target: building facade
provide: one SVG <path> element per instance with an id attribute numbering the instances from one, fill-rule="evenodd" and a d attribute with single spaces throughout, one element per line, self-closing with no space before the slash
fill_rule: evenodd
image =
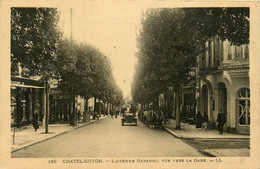
<path id="1" fill-rule="evenodd" d="M 215 123 L 217 120 L 218 111 L 222 110 L 226 115 L 227 122 L 225 128 L 229 132 L 250 133 L 250 97 L 249 74 L 249 46 L 247 45 L 236 46 L 232 45 L 227 41 L 221 41 L 218 37 L 206 42 L 206 52 L 198 58 L 198 66 L 196 72 L 197 76 L 196 85 L 196 111 L 205 112 L 208 114 L 210 122 Z"/>
<path id="2" fill-rule="evenodd" d="M 30 124 L 32 121 L 32 115 L 35 109 L 39 109 L 36 111 L 38 112 L 39 120 L 41 123 L 43 121 L 45 108 L 45 94 L 44 85 L 41 81 L 32 79 L 26 77 L 18 76 L 11 76 L 11 126 L 14 127 L 14 126 L 19 127 L 21 126 Z M 38 105 L 40 106 L 35 106 Z"/>

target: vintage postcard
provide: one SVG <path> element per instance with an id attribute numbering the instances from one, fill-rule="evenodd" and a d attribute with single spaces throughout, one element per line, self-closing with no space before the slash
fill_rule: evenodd
<path id="1" fill-rule="evenodd" d="M 51 168 L 251 168 L 260 168 L 259 129 L 259 87 L 260 82 L 259 55 L 259 2 L 254 1 L 112 1 L 13 1 L 1 0 L 0 4 L 1 12 L 0 18 L 1 94 L 0 143 L 0 168 L 6 169 Z"/>

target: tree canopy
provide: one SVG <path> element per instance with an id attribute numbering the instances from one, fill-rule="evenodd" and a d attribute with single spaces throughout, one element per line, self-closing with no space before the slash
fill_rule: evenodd
<path id="1" fill-rule="evenodd" d="M 139 50 L 137 56 L 139 62 L 137 66 L 133 84 L 132 85 L 132 94 L 135 101 L 142 102 L 150 101 L 168 88 L 166 86 L 172 86 L 175 90 L 179 90 L 181 86 L 187 84 L 190 80 L 190 73 L 196 66 L 196 58 L 207 49 L 205 49 L 205 42 L 208 40 L 217 36 L 223 40 L 227 40 L 236 45 L 249 44 L 249 8 L 180 8 L 176 9 L 168 8 L 160 8 L 156 9 L 148 9 L 143 16 L 142 21 L 142 27 L 137 41 Z"/>
<path id="2" fill-rule="evenodd" d="M 187 82 L 191 68 L 196 66 L 196 57 L 201 51 L 201 43 L 197 42 L 199 34 L 196 34 L 195 30 L 185 24 L 184 25 L 185 15 L 184 10 L 178 9 L 149 9 L 146 13 L 142 22 L 142 28 L 138 39 L 139 45 L 139 51 L 138 56 L 139 62 L 138 69 L 135 76 L 135 82 L 133 88 L 133 94 L 134 98 L 138 97 L 135 93 L 145 92 L 144 96 L 151 98 L 156 98 L 161 93 L 166 90 L 168 86 L 172 86 L 176 89 L 179 89 L 181 85 L 187 83 Z"/>
<path id="3" fill-rule="evenodd" d="M 56 8 L 11 8 L 11 54 L 12 72 L 14 72 L 17 67 L 18 61 L 21 66 L 29 69 L 31 75 L 50 75 L 54 72 L 55 68 L 52 63 L 57 57 L 57 50 L 58 42 L 61 38 L 62 34 L 58 26 L 59 14 Z"/>
<path id="4" fill-rule="evenodd" d="M 238 45 L 249 44 L 249 31 L 250 27 L 249 20 L 250 13 L 249 8 L 241 7 L 237 8 L 184 8 L 185 16 L 185 21 L 187 25 L 196 27 L 197 31 L 203 38 L 199 40 L 206 40 L 213 37 L 217 36 L 221 38 L 222 40 L 226 40 L 230 41 L 233 45 Z"/>
<path id="5" fill-rule="evenodd" d="M 58 56 L 57 60 L 56 65 L 59 70 L 60 88 L 66 93 L 81 95 L 87 97 L 85 98 L 95 97 L 101 100 L 116 103 L 119 101 L 115 99 L 123 99 L 122 93 L 115 83 L 115 80 L 112 73 L 112 69 L 111 64 L 107 57 L 104 54 L 94 47 L 83 43 L 79 44 L 71 41 L 67 39 L 63 39 L 59 44 Z"/>
<path id="6" fill-rule="evenodd" d="M 29 69 L 31 75 L 47 76 L 58 80 L 60 89 L 65 93 L 72 95 L 79 95 L 87 97 L 85 98 L 95 97 L 101 100 L 118 103 L 123 99 L 122 91 L 118 87 L 112 74 L 112 68 L 109 59 L 98 49 L 92 46 L 63 38 L 60 30 L 58 26 L 59 14 L 56 8 L 11 8 L 11 54 L 12 72 L 16 71 L 18 62 L 23 67 L 25 67 Z"/>

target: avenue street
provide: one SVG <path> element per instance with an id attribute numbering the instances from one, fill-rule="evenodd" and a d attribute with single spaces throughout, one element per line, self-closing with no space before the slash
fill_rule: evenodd
<path id="1" fill-rule="evenodd" d="M 140 8 L 118 5 L 108 9 L 106 5 L 96 8 L 82 5 L 78 7 L 62 8 L 28 8 L 12 7 L 10 15 L 10 58 L 7 65 L 11 66 L 10 72 L 7 76 L 11 76 L 10 91 L 5 98 L 11 98 L 9 116 L 11 131 L 11 150 L 13 158 L 83 158 L 172 157 L 239 157 L 244 156 L 249 157 L 251 149 L 250 128 L 255 119 L 251 116 L 255 111 L 249 109 L 254 103 L 249 100 L 256 90 L 250 88 L 250 41 L 249 37 L 250 13 L 250 7 L 186 8 L 148 8 L 141 5 Z M 122 114 L 124 116 L 121 123 L 121 117 L 110 118 Z M 10 78 L 2 81 L 10 82 Z M 140 121 L 137 125 L 137 116 Z"/>
<path id="2" fill-rule="evenodd" d="M 171 135 L 163 130 L 151 129 L 139 122 L 138 126 L 130 125 L 121 126 L 120 121 L 121 117 L 111 119 L 110 117 L 95 123 L 72 131 L 49 140 L 12 153 L 12 158 L 50 158 L 69 157 L 73 158 L 80 157 L 102 158 L 111 157 L 199 157 L 204 156 L 199 151 Z"/>

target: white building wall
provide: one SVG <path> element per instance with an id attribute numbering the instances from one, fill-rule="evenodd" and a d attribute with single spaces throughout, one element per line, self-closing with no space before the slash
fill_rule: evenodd
<path id="1" fill-rule="evenodd" d="M 227 95 L 227 126 L 233 130 L 237 129 L 238 121 L 237 111 L 237 107 L 238 91 L 242 88 L 249 88 L 249 77 L 248 72 L 249 66 L 248 64 L 249 60 L 249 56 L 248 45 L 237 46 L 233 46 L 227 41 L 222 42 L 214 40 L 212 42 L 220 44 L 216 44 L 210 43 L 211 50 L 205 52 L 205 61 L 204 66 L 201 58 L 197 59 L 199 67 L 197 70 L 197 75 L 201 71 L 205 71 L 203 67 L 212 72 L 208 72 L 207 71 L 208 75 L 202 75 L 199 77 L 200 81 L 197 87 L 198 91 L 197 93 L 198 95 L 200 105 L 197 105 L 197 111 L 204 111 L 204 104 L 208 104 L 208 112 L 210 121 L 216 121 L 219 110 L 224 101 L 219 99 L 223 98 L 223 94 L 219 93 L 218 83 L 224 83 L 226 87 Z M 203 103 L 203 99 L 202 86 L 207 84 L 208 94 L 208 99 L 207 103 Z M 209 43 L 207 41 L 204 47 L 209 47 Z M 209 66 L 209 60 L 211 60 L 211 64 Z M 211 55 L 211 59 L 209 59 L 209 55 Z"/>

